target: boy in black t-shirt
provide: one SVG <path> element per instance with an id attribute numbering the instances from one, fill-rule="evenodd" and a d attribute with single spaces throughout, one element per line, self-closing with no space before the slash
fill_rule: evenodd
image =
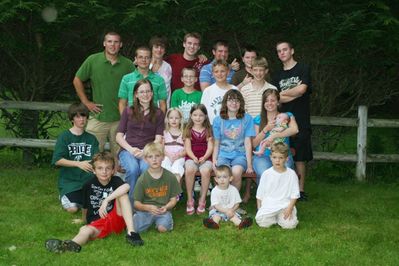
<path id="1" fill-rule="evenodd" d="M 282 105 L 281 111 L 293 113 L 298 124 L 299 131 L 296 136 L 290 138 L 290 146 L 295 149 L 294 162 L 295 160 L 296 171 L 300 179 L 299 183 L 300 189 L 300 200 L 306 200 L 307 196 L 304 191 L 304 186 L 306 170 L 306 162 L 311 161 L 313 157 L 311 142 L 310 105 L 310 95 L 312 92 L 310 69 L 307 65 L 296 61 L 293 56 L 294 54 L 294 49 L 291 43 L 285 41 L 277 43 L 276 48 L 278 56 L 283 65 L 283 69 L 277 73 L 273 80 L 274 85 L 277 87 L 280 93 L 280 101 Z"/>
<path id="2" fill-rule="evenodd" d="M 59 253 L 66 251 L 80 252 L 82 246 L 92 239 L 105 237 L 113 232 L 118 233 L 122 232 L 125 227 L 127 227 L 127 233 L 126 238 L 129 243 L 133 245 L 143 245 L 144 243 L 139 234 L 134 231 L 132 216 L 132 210 L 127 193 L 130 187 L 118 177 L 113 175 L 115 171 L 115 162 L 113 156 L 108 152 L 103 152 L 93 156 L 93 168 L 95 176 L 84 185 L 82 190 L 83 194 L 83 202 L 82 219 L 88 223 L 79 229 L 79 233 L 71 240 L 48 239 L 45 244 L 46 249 L 52 252 Z"/>

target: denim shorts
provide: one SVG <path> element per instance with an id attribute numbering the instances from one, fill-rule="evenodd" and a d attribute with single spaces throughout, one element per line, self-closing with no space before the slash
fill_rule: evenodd
<path id="1" fill-rule="evenodd" d="M 244 170 L 245 172 L 247 168 L 247 162 L 245 154 L 240 156 L 238 156 L 232 159 L 230 159 L 223 157 L 219 156 L 217 162 L 217 166 L 224 165 L 230 166 L 231 168 L 237 165 L 241 166 Z"/>
<path id="2" fill-rule="evenodd" d="M 142 232 L 146 230 L 154 223 L 157 229 L 160 225 L 161 226 L 165 227 L 170 232 L 173 228 L 173 221 L 171 212 L 167 211 L 165 214 L 159 215 L 155 215 L 149 212 L 138 211 L 137 210 L 133 216 L 134 227 L 136 232 L 138 233 Z"/>

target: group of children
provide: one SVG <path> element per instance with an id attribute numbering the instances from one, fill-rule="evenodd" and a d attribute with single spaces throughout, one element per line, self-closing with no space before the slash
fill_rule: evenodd
<path id="1" fill-rule="evenodd" d="M 252 158 L 253 152 L 251 140 L 255 135 L 253 118 L 245 111 L 245 101 L 240 91 L 227 83 L 228 65 L 224 62 L 216 61 L 213 66 L 213 73 L 216 81 L 215 88 L 208 87 L 202 95 L 193 88 L 197 78 L 194 69 L 185 68 L 182 72 L 183 88 L 174 92 L 171 99 L 171 108 L 167 110 L 165 117 L 165 129 L 162 143 L 150 142 L 143 148 L 143 157 L 149 167 L 138 179 L 133 191 L 134 207 L 127 194 L 130 186 L 114 175 L 116 171 L 114 158 L 107 152 L 98 153 L 98 143 L 92 135 L 84 131 L 88 116 L 88 111 L 83 104 L 73 104 L 68 113 L 73 125 L 71 129 L 58 138 L 52 164 L 60 166 L 65 178 L 60 178 L 70 189 L 61 192 L 61 200 L 64 208 L 72 212 L 81 207 L 83 219 L 87 223 L 72 240 L 48 239 L 45 244 L 48 250 L 54 252 L 72 251 L 79 252 L 82 245 L 91 239 L 102 238 L 113 232 L 118 233 L 127 228 L 126 238 L 129 243 L 136 246 L 145 244 L 139 235 L 154 224 L 159 233 L 173 230 L 173 221 L 171 211 L 175 206 L 182 192 L 181 181 L 184 175 L 187 201 L 185 210 L 188 215 L 205 213 L 207 194 L 213 171 L 215 186 L 211 192 L 208 218 L 203 219 L 204 226 L 211 229 L 218 229 L 221 221 L 231 221 L 240 229 L 246 228 L 252 225 L 252 218 L 243 216 L 239 211 L 241 181 L 243 172 L 253 173 Z M 263 142 L 257 154 L 263 154 L 265 149 L 271 149 L 271 160 L 274 166 L 263 173 L 256 194 L 258 211 L 255 218 L 258 226 L 267 227 L 277 223 L 284 228 L 295 228 L 298 222 L 296 215 L 295 203 L 299 196 L 298 179 L 294 171 L 285 167 L 288 156 L 288 146 L 278 141 L 274 144 Z M 279 132 L 284 130 L 287 126 L 289 119 L 284 113 L 277 117 L 275 130 Z M 201 191 L 196 205 L 193 190 L 197 170 L 201 176 Z M 76 143 L 82 143 L 81 147 L 76 147 Z M 94 177 L 90 176 L 89 172 L 94 172 Z M 65 188 L 65 184 L 60 184 L 60 188 Z"/>

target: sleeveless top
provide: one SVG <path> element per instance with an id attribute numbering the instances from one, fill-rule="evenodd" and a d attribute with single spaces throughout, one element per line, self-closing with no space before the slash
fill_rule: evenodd
<path id="1" fill-rule="evenodd" d="M 165 152 L 172 154 L 177 154 L 184 150 L 184 144 L 182 136 L 182 133 L 176 136 L 171 134 L 170 132 L 165 130 L 164 133 L 164 142 Z"/>
<path id="2" fill-rule="evenodd" d="M 192 151 L 197 158 L 199 158 L 205 155 L 207 148 L 208 144 L 207 135 L 207 130 L 205 129 L 201 132 L 199 132 L 193 129 L 191 129 L 191 147 Z M 185 160 L 191 160 L 191 158 L 187 156 L 186 156 Z M 210 162 L 210 160 L 211 155 L 208 159 Z"/>

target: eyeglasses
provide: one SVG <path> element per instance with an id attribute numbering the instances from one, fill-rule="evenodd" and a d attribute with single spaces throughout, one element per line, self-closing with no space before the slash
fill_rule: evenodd
<path id="1" fill-rule="evenodd" d="M 139 91 L 136 93 L 143 95 L 144 94 L 148 94 L 153 92 L 150 90 L 146 90 L 144 91 Z"/>
<path id="2" fill-rule="evenodd" d="M 229 98 L 231 99 L 227 99 L 228 102 L 233 103 L 240 103 L 240 100 L 235 98 L 236 99 Z"/>
<path id="3" fill-rule="evenodd" d="M 137 56 L 137 59 L 140 60 L 146 60 L 146 61 L 151 59 L 151 57 L 145 56 Z"/>
<path id="4" fill-rule="evenodd" d="M 194 79 L 197 77 L 195 76 L 187 75 L 183 75 L 183 78 L 190 79 Z"/>

